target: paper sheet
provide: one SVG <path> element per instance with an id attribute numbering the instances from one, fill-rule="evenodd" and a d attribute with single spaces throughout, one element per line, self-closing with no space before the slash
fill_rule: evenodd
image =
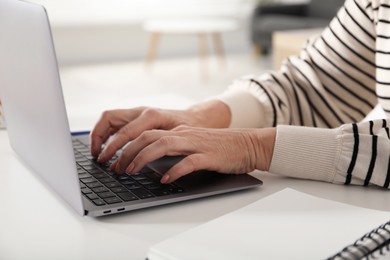
<path id="1" fill-rule="evenodd" d="M 285 189 L 240 209 L 162 242 L 152 247 L 148 255 L 149 260 L 174 259 L 186 260 L 213 259 L 229 260 L 244 259 L 324 259 L 336 253 L 376 227 L 390 220 L 390 213 L 353 206 L 316 197 L 290 189 Z"/>

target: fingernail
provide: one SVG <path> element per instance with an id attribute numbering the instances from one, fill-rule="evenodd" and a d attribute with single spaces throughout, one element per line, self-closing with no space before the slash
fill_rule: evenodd
<path id="1" fill-rule="evenodd" d="M 134 167 L 135 167 L 134 162 L 131 162 L 127 169 L 126 170 L 127 173 L 133 173 Z"/>
<path id="2" fill-rule="evenodd" d="M 111 164 L 109 168 L 110 168 L 111 171 L 115 171 L 116 165 L 117 164 L 112 163 L 114 164 Z"/>
<path id="3" fill-rule="evenodd" d="M 97 161 L 99 162 L 103 162 L 104 157 L 105 153 L 103 151 L 98 157 Z"/>
<path id="4" fill-rule="evenodd" d="M 164 175 L 162 179 L 161 178 L 161 183 L 165 184 L 166 182 L 167 184 L 170 178 L 170 176 L 168 175 Z"/>

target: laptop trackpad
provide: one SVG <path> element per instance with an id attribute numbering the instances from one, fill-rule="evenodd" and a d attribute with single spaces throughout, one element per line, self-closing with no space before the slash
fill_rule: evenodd
<path id="1" fill-rule="evenodd" d="M 161 158 L 147 164 L 147 167 L 156 172 L 160 174 L 165 174 L 171 167 L 179 162 L 186 157 L 184 156 L 165 156 Z"/>

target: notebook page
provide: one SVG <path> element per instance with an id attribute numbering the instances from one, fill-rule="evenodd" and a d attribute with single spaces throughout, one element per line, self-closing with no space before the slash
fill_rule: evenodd
<path id="1" fill-rule="evenodd" d="M 323 259 L 329 257 L 376 227 L 390 220 L 390 213 L 357 207 L 316 197 L 290 189 L 285 189 L 251 204 L 245 207 L 204 224 L 155 245 L 149 250 L 148 260 L 160 260 L 165 259 L 178 260 L 221 259 L 225 260 L 248 259 Z"/>

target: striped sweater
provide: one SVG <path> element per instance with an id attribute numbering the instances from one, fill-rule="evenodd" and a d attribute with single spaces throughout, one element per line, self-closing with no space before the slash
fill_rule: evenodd
<path id="1" fill-rule="evenodd" d="M 232 114 L 231 127 L 277 127 L 277 134 L 273 156 L 269 172 L 288 176 L 343 184 L 374 185 L 389 188 L 390 178 L 390 138 L 389 133 L 390 119 L 362 122 L 363 118 L 379 103 L 386 113 L 390 113 L 390 0 L 347 0 L 336 16 L 325 30 L 319 36 L 309 40 L 298 57 L 289 57 L 283 64 L 280 70 L 256 77 L 247 77 L 236 80 L 232 85 L 219 99 L 223 101 L 230 107 Z"/>

